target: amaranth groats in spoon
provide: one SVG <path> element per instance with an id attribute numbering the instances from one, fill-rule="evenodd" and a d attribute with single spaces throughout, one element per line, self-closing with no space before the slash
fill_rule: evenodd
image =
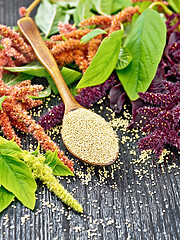
<path id="1" fill-rule="evenodd" d="M 35 23 L 31 17 L 25 17 L 17 21 L 18 26 L 23 35 L 24 35 L 31 45 L 37 57 L 47 70 L 53 79 L 57 87 L 60 94 L 65 105 L 65 112 L 62 125 L 62 138 L 66 147 L 74 156 L 83 161 L 89 164 L 97 165 L 101 166 L 108 165 L 114 162 L 118 156 L 119 148 L 118 140 L 116 134 L 110 126 L 105 120 L 105 119 L 90 110 L 88 110 L 83 107 L 78 103 L 76 101 L 69 90 L 62 76 L 55 60 L 51 53 L 45 44 Z"/>

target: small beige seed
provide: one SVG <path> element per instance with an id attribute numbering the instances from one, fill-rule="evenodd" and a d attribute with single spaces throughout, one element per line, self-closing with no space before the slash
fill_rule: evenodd
<path id="1" fill-rule="evenodd" d="M 61 130 L 63 140 L 67 148 L 78 158 L 87 162 L 91 164 L 96 164 L 101 165 L 111 163 L 115 160 L 118 154 L 119 150 L 119 145 L 117 136 L 113 129 L 106 120 L 99 115 L 91 111 L 86 109 L 81 108 L 70 112 L 64 116 L 62 128 L 62 132 Z"/>

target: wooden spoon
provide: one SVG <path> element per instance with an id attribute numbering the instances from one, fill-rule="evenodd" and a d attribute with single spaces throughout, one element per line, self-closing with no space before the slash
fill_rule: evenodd
<path id="1" fill-rule="evenodd" d="M 37 27 L 34 21 L 31 17 L 25 17 L 20 19 L 17 23 L 20 30 L 32 47 L 36 55 L 39 60 L 47 70 L 51 76 L 55 83 L 57 87 L 63 101 L 65 105 L 65 115 L 69 113 L 70 111 L 78 109 L 86 109 L 80 105 L 74 98 L 71 93 L 64 80 L 59 69 L 55 60 L 49 49 L 47 47 L 43 40 Z M 78 154 L 74 153 L 72 149 L 68 146 L 67 145 L 65 141 L 63 140 L 67 148 L 72 154 L 73 155 L 79 159 L 89 164 L 102 166 L 111 164 L 112 163 L 116 160 L 118 153 L 119 149 L 119 147 L 115 157 L 109 161 L 98 163 L 100 162 L 90 162 L 92 161 L 86 159 L 82 159 Z"/>

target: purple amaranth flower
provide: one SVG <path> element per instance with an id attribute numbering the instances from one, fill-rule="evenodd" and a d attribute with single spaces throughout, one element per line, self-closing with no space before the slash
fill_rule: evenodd
<path id="1" fill-rule="evenodd" d="M 92 105 L 93 104 L 100 100 L 102 97 L 106 96 L 108 90 L 110 90 L 116 82 L 116 76 L 113 74 L 111 74 L 111 75 L 103 84 L 91 87 L 88 87 L 81 90 L 79 94 L 75 96 L 76 101 L 80 103 L 83 107 L 88 108 L 90 108 Z M 56 106 L 46 114 L 40 118 L 39 123 L 45 130 L 47 130 L 54 126 L 61 123 L 64 113 L 64 105 L 62 101 L 58 106 Z"/>
<path id="2" fill-rule="evenodd" d="M 139 93 L 139 95 L 144 102 L 152 104 L 150 105 L 152 106 L 139 108 L 140 109 L 136 110 L 145 116 L 150 116 L 146 122 L 145 126 L 142 129 L 143 132 L 147 133 L 147 135 L 139 141 L 138 145 L 140 150 L 146 150 L 150 149 L 154 150 L 157 156 L 160 157 L 162 151 L 165 144 L 169 144 L 176 147 L 176 148 L 180 149 L 180 83 L 177 82 L 175 83 L 164 81 L 164 84 L 168 92 L 164 93 L 151 93 L 147 92 L 143 93 Z"/>
<path id="3" fill-rule="evenodd" d="M 116 113 L 120 113 L 122 109 L 125 102 L 129 100 L 127 95 L 121 83 L 118 84 L 111 88 L 110 93 L 110 106 Z M 128 127 L 130 129 L 145 125 L 145 119 L 143 118 L 141 113 L 137 111 L 140 107 L 143 107 L 147 105 L 141 98 L 138 99 L 134 101 L 131 101 L 132 109 L 132 118 L 131 122 Z M 161 67 L 157 72 L 155 77 L 152 82 L 148 90 L 146 91 L 150 92 L 157 93 L 157 92 L 162 93 L 166 92 L 166 90 L 163 83 L 163 73 Z"/>
<path id="4" fill-rule="evenodd" d="M 63 118 L 65 107 L 64 108 L 64 104 L 62 101 L 58 106 L 52 107 L 54 108 L 50 110 L 50 111 L 40 118 L 38 123 L 45 129 L 43 130 L 47 130 L 54 126 L 55 126 L 61 122 Z"/>

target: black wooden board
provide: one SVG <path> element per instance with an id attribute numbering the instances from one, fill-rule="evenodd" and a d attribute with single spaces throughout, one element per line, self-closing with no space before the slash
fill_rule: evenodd
<path id="1" fill-rule="evenodd" d="M 153 156 L 143 162 L 143 160 L 138 162 L 140 158 L 136 143 L 132 138 L 136 133 L 129 132 L 125 133 L 120 129 L 118 133 L 120 140 L 120 156 L 116 163 L 111 166 L 104 168 L 94 168 L 78 162 L 75 163 L 76 175 L 74 178 L 68 177 L 60 180 L 65 187 L 82 203 L 84 210 L 83 214 L 78 214 L 68 208 L 39 182 L 38 185 L 36 206 L 34 211 L 29 210 L 17 201 L 0 214 L 0 240 L 22 240 L 26 239 L 41 240 L 54 240 L 58 239 L 67 240 L 100 240 L 155 239 L 159 240 L 180 239 L 180 210 L 179 187 L 180 189 L 179 161 L 178 156 L 170 162 L 166 161 L 161 164 L 157 164 L 157 159 Z M 31 0 L 0 0 L 0 23 L 10 26 L 14 26 L 19 17 L 18 12 L 19 7 L 30 4 Z M 24 147 L 29 148 L 34 141 L 28 136 L 22 135 Z M 108 97 L 101 105 L 104 109 L 100 114 L 106 117 L 110 116 L 110 112 L 104 107 L 108 106 Z M 49 106 L 58 105 L 59 99 L 53 97 L 49 103 Z M 66 152 L 61 140 L 58 135 L 55 139 L 63 150 Z M 95 112 L 99 111 L 100 105 L 95 105 Z M 123 144 L 123 136 L 129 136 Z M 44 107 L 43 112 L 48 111 Z"/>

